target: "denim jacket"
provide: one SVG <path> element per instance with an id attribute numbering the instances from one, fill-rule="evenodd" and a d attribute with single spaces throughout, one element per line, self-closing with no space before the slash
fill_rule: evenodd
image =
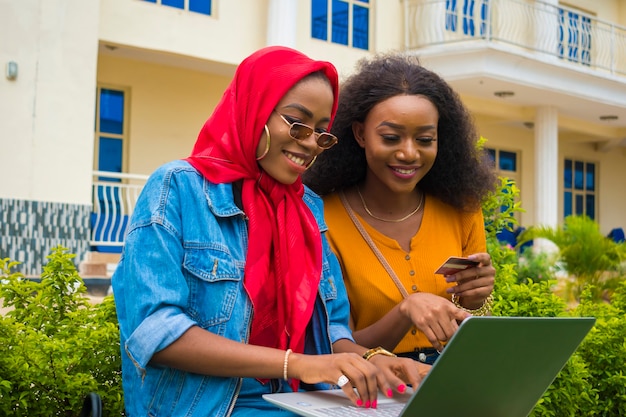
<path id="1" fill-rule="evenodd" d="M 159 168 L 148 180 L 137 202 L 126 239 L 125 248 L 112 280 L 120 328 L 123 378 L 126 410 L 129 416 L 229 416 L 241 387 L 241 379 L 200 375 L 149 364 L 153 354 L 169 345 L 194 325 L 232 340 L 248 342 L 253 307 L 243 287 L 248 232 L 246 215 L 234 204 L 231 184 L 212 184 L 186 161 L 174 161 Z M 323 251 L 323 270 L 315 307 L 306 338 L 306 353 L 324 354 L 332 352 L 332 343 L 340 339 L 353 339 L 348 325 L 349 305 L 339 265 L 322 233 Z M 306 188 L 304 199 L 314 215 L 322 232 L 326 231 L 321 199 Z M 277 384 L 285 390 L 288 384 Z"/>

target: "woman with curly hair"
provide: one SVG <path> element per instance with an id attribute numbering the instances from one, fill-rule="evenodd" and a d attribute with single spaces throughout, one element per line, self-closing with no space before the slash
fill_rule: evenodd
<path id="1" fill-rule="evenodd" d="M 458 323 L 470 315 L 488 314 L 496 272 L 486 251 L 486 239 L 481 203 L 488 193 L 494 189 L 496 178 L 486 153 L 476 148 L 477 136 L 471 117 L 458 96 L 441 77 L 420 65 L 417 57 L 404 54 L 384 54 L 360 61 L 356 72 L 345 80 L 341 88 L 338 109 L 331 132 L 340 139 L 336 146 L 320 155 L 315 164 L 304 174 L 304 183 L 324 198 L 329 241 L 341 264 L 351 306 L 351 323 L 357 343 L 367 346 L 381 346 L 401 355 L 431 364 L 458 327 Z M 437 274 L 436 269 L 450 256 L 468 257 L 479 262 L 476 266 L 447 275 Z"/>

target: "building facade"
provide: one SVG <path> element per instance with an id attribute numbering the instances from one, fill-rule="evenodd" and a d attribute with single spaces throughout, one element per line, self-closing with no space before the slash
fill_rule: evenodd
<path id="1" fill-rule="evenodd" d="M 38 274 L 51 248 L 61 244 L 81 258 L 90 250 L 117 251 L 123 240 L 123 231 L 141 182 L 161 163 L 188 155 L 201 128 L 243 58 L 260 47 L 275 44 L 289 45 L 315 58 L 334 62 L 342 77 L 350 73 L 358 59 L 378 52 L 405 51 L 418 55 L 424 65 L 442 75 L 456 89 L 472 112 L 499 171 L 517 182 L 525 212 L 520 215 L 520 224 L 558 226 L 568 214 L 587 214 L 597 221 L 603 233 L 626 225 L 626 29 L 626 2 L 617 0 L 81 0 L 0 0 L 0 60 L 4 73 L 0 81 L 0 255 L 22 262 L 21 273 Z"/>

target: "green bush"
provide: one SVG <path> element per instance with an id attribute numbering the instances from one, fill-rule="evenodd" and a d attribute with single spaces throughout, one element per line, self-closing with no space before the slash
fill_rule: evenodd
<path id="1" fill-rule="evenodd" d="M 85 287 L 72 262 L 73 255 L 67 254 L 65 248 L 55 248 L 39 282 L 29 281 L 20 274 L 9 272 L 17 264 L 7 259 L 0 260 L 0 297 L 4 297 L 4 306 L 14 308 L 0 319 L 0 416 L 76 416 L 86 394 L 94 390 L 102 396 L 105 415 L 123 415 L 123 401 L 121 384 L 119 334 L 113 297 L 106 297 L 102 303 L 91 305 L 84 295 Z M 497 272 L 492 313 L 499 316 L 592 316 L 597 318 L 597 323 L 531 412 L 532 417 L 616 416 L 626 414 L 626 285 L 623 278 L 617 281 L 608 302 L 598 302 L 593 284 L 581 291 L 580 305 L 570 310 L 564 300 L 552 292 L 555 281 L 548 277 L 538 277 L 536 273 L 546 267 L 542 259 L 533 259 L 536 265 L 524 269 L 520 267 L 516 251 L 498 243 L 496 233 L 503 228 L 516 226 L 515 213 L 523 210 L 516 201 L 519 191 L 512 180 L 501 178 L 500 189 L 488 198 L 483 207 L 487 231 L 488 249 Z M 542 352 L 528 352 L 539 356 Z"/>
<path id="2" fill-rule="evenodd" d="M 26 279 L 19 273 L 10 272 L 18 264 L 7 259 L 0 259 L 0 295 L 3 299 L 3 306 L 11 309 L 0 318 L 0 416 L 76 416 L 81 408 L 84 397 L 90 392 L 96 392 L 102 397 L 104 414 L 118 416 L 123 414 L 119 333 L 113 298 L 109 296 L 100 303 L 93 305 L 85 295 L 86 289 L 72 261 L 74 255 L 66 253 L 67 248 L 57 247 L 51 252 L 39 282 Z"/>
<path id="3" fill-rule="evenodd" d="M 543 252 L 534 252 L 531 247 L 526 247 L 521 253 L 516 267 L 517 271 L 518 281 L 523 283 L 531 280 L 535 282 L 544 281 L 555 281 L 557 268 L 553 255 Z"/>
<path id="4" fill-rule="evenodd" d="M 576 353 L 588 364 L 590 375 L 589 381 L 598 394 L 599 399 L 598 406 L 594 409 L 599 416 L 611 416 L 624 415 L 626 411 L 626 281 L 622 280 L 615 289 L 611 297 L 610 303 L 598 302 L 595 298 L 593 288 L 586 288 L 582 293 L 580 303 L 572 313 L 578 316 L 591 316 L 596 317 L 596 324 Z"/>
<path id="5" fill-rule="evenodd" d="M 565 218 L 563 226 L 554 228 L 538 226 L 529 228 L 520 235 L 520 244 L 539 237 L 548 239 L 555 243 L 559 249 L 559 255 L 568 273 L 572 275 L 575 281 L 573 289 L 574 297 L 578 298 L 583 290 L 588 286 L 593 289 L 592 296 L 599 300 L 607 296 L 607 290 L 613 290 L 623 278 L 624 271 L 622 265 L 626 258 L 626 243 L 617 243 L 601 234 L 598 223 L 586 216 L 569 216 Z"/>
<path id="6" fill-rule="evenodd" d="M 596 324 L 542 397 L 531 413 L 531 417 L 621 416 L 626 414 L 626 285 L 622 274 L 612 280 L 614 291 L 606 303 L 596 295 L 600 292 L 593 284 L 600 280 L 598 275 L 594 275 L 597 268 L 609 268 L 619 273 L 620 249 L 601 236 L 594 226 L 583 220 L 566 220 L 566 230 L 560 230 L 563 240 L 555 239 L 544 230 L 535 234 L 537 229 L 532 228 L 526 237 L 533 236 L 551 238 L 559 247 L 570 272 L 575 271 L 585 277 L 584 285 L 580 285 L 580 305 L 570 310 L 564 299 L 554 293 L 555 281 L 552 276 L 555 267 L 544 257 L 525 254 L 529 259 L 526 264 L 520 265 L 516 251 L 497 242 L 496 233 L 502 228 L 516 225 L 514 214 L 522 208 L 513 204 L 518 192 L 512 181 L 502 178 L 500 191 L 491 195 L 482 208 L 487 225 L 488 249 L 496 270 L 492 314 L 499 316 L 542 317 L 571 316 L 596 316 Z M 598 245 L 587 252 L 585 246 Z M 530 356 L 542 353 L 530 351 Z M 594 263 L 590 269 L 585 263 Z"/>

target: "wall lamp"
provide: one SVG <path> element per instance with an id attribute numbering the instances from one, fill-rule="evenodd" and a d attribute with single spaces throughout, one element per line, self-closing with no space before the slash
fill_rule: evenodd
<path id="1" fill-rule="evenodd" d="M 17 78 L 18 74 L 18 66 L 17 62 L 13 61 L 9 61 L 6 65 L 6 78 L 10 80 L 14 80 Z"/>

